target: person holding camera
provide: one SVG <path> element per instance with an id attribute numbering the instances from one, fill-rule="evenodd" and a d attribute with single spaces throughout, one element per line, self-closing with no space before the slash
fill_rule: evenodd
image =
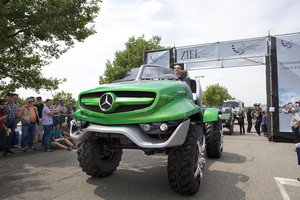
<path id="1" fill-rule="evenodd" d="M 54 115 L 56 107 L 57 107 L 55 103 L 52 107 L 52 109 L 50 108 L 52 103 L 51 99 L 46 99 L 44 109 L 43 107 L 42 114 L 42 122 L 44 130 L 44 133 L 42 139 L 43 144 L 44 148 L 44 152 L 52 152 L 49 147 L 49 141 L 52 129 L 53 129 L 53 118 L 52 116 Z"/>

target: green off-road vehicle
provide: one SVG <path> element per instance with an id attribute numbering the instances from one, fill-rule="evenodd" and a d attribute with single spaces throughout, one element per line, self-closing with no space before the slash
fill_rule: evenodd
<path id="1" fill-rule="evenodd" d="M 143 150 L 147 156 L 157 153 L 164 153 L 168 155 L 168 162 L 167 167 L 169 184 L 174 191 L 184 194 L 193 194 L 198 191 L 204 170 L 205 152 L 208 157 L 217 158 L 221 156 L 223 148 L 223 139 L 222 124 L 219 118 L 220 110 L 214 109 L 206 109 L 204 113 L 201 108 L 202 91 L 198 80 L 190 80 L 190 86 L 184 82 L 178 81 L 172 69 L 150 65 L 143 65 L 139 68 L 133 69 L 120 74 L 119 79 L 110 84 L 102 85 L 97 88 L 79 93 L 78 103 L 79 109 L 75 114 L 75 119 L 71 123 L 71 138 L 81 141 L 77 152 L 79 165 L 86 174 L 95 177 L 105 177 L 111 175 L 117 168 L 121 160 L 123 149 L 136 149 Z"/>

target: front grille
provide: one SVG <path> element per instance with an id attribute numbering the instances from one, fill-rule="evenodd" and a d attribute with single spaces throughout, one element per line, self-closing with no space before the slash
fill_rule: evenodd
<path id="1" fill-rule="evenodd" d="M 105 114 L 109 114 L 126 112 L 143 109 L 148 107 L 152 105 L 156 96 L 156 93 L 152 92 L 132 91 L 113 91 L 110 93 L 114 93 L 118 98 L 153 98 L 153 101 L 149 103 L 145 104 L 127 105 L 119 105 L 113 112 L 107 113 Z M 105 92 L 101 92 L 84 94 L 80 96 L 81 104 L 82 107 L 93 112 L 106 113 L 100 109 L 99 105 L 100 97 L 104 94 L 111 91 L 107 91 Z M 96 99 L 99 98 L 97 105 L 84 105 L 82 102 L 83 99 Z"/>

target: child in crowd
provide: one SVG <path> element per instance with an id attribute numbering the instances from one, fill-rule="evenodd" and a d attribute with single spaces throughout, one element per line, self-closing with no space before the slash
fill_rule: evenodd
<path id="1" fill-rule="evenodd" d="M 267 116 L 265 115 L 265 111 L 263 111 L 261 112 L 262 116 L 262 136 L 264 137 L 268 136 L 266 135 L 267 129 Z"/>

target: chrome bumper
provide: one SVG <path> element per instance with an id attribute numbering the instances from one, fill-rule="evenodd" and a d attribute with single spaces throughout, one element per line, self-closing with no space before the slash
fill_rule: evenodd
<path id="1" fill-rule="evenodd" d="M 84 140 L 88 138 L 93 132 L 100 133 L 105 133 L 118 134 L 122 136 L 126 136 L 128 138 L 138 146 L 144 148 L 162 148 L 178 146 L 182 145 L 184 142 L 189 128 L 190 120 L 186 120 L 180 124 L 169 138 L 155 139 L 157 138 L 151 138 L 143 131 L 141 129 L 138 125 L 118 125 L 110 126 L 95 124 L 90 124 L 88 127 L 81 131 L 79 130 L 73 130 L 71 125 L 70 135 L 72 139 L 77 140 Z"/>

